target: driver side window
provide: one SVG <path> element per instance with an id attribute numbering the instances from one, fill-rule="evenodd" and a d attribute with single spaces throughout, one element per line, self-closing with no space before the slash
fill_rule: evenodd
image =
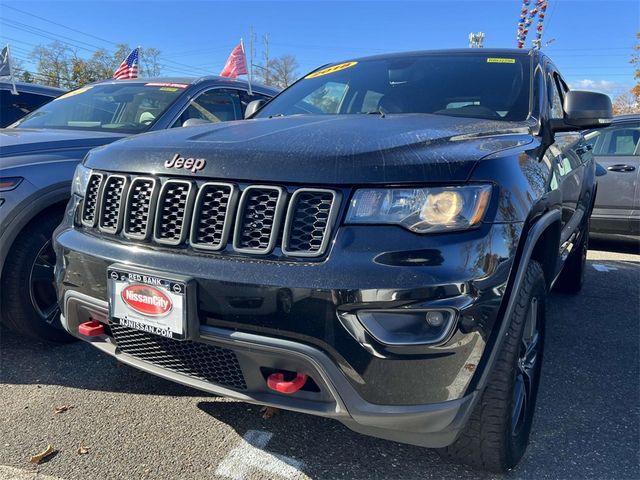
<path id="1" fill-rule="evenodd" d="M 214 88 L 202 93 L 195 98 L 183 112 L 172 127 L 180 127 L 189 119 L 196 119 L 211 123 L 215 123 L 240 119 L 242 118 L 242 107 L 239 94 L 236 90 Z"/>

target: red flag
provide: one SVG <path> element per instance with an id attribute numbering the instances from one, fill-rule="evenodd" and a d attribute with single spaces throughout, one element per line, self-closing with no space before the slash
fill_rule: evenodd
<path id="1" fill-rule="evenodd" d="M 219 76 L 235 78 L 239 75 L 247 74 L 247 70 L 246 59 L 242 42 L 242 40 L 232 51 L 224 67 Z"/>

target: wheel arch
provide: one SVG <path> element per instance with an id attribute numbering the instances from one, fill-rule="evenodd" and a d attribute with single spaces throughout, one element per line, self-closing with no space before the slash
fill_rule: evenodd
<path id="1" fill-rule="evenodd" d="M 27 198 L 15 209 L 15 212 L 7 223 L 1 238 L 0 247 L 0 280 L 4 274 L 4 267 L 7 256 L 13 247 L 16 239 L 24 229 L 34 221 L 37 217 L 59 209 L 63 210 L 70 197 L 71 182 L 62 182 L 39 191 Z"/>
<path id="2" fill-rule="evenodd" d="M 547 290 L 549 291 L 557 273 L 557 257 L 560 247 L 560 235 L 562 227 L 560 218 L 558 218 L 545 226 L 533 245 L 530 258 L 539 262 L 543 269 Z"/>
<path id="3" fill-rule="evenodd" d="M 549 246 L 557 245 L 559 249 L 559 237 L 561 225 L 561 211 L 556 208 L 547 211 L 532 222 L 522 237 L 520 251 L 517 257 L 509 291 L 511 292 L 506 300 L 506 304 L 501 313 L 501 320 L 496 333 L 480 375 L 474 385 L 475 390 L 483 391 L 487 383 L 489 375 L 493 368 L 509 328 L 509 319 L 515 307 L 516 299 L 515 293 L 520 287 L 524 279 L 528 263 L 532 260 L 540 261 L 539 254 L 544 257 L 544 253 Z M 557 249 L 554 255 L 546 255 L 551 259 L 542 262 L 544 271 L 545 263 L 549 265 L 557 259 Z M 556 268 L 554 262 L 552 270 Z M 551 274 L 550 279 L 554 280 Z M 549 288 L 549 281 L 546 288 Z M 545 280 L 547 274 L 545 270 Z"/>

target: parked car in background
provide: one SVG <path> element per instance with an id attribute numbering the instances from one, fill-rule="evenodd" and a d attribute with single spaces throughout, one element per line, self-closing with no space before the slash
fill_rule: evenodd
<path id="1" fill-rule="evenodd" d="M 54 239 L 57 256 L 56 280 L 62 309 L 61 322 L 71 334 L 141 370 L 220 395 L 337 419 L 360 433 L 438 449 L 443 455 L 490 471 L 511 469 L 524 454 L 531 429 L 542 362 L 548 292 L 552 287 L 577 294 L 584 281 L 589 219 L 595 195 L 595 164 L 580 130 L 611 122 L 611 100 L 604 94 L 569 90 L 553 63 L 541 51 L 466 49 L 388 54 L 327 65 L 297 81 L 244 122 L 151 133 L 92 150 L 76 171 L 73 194 Z"/>
<path id="2" fill-rule="evenodd" d="M 70 92 L 36 110 L 9 128 L 0 129 L 0 302 L 3 323 L 16 331 L 42 339 L 61 341 L 72 338 L 61 329 L 58 318 L 59 314 L 53 283 L 54 254 L 51 245 L 51 234 L 60 221 L 70 194 L 74 169 L 90 149 L 139 133 L 192 125 L 242 119 L 246 105 L 254 99 L 270 99 L 278 90 L 254 84 L 251 95 L 246 82 L 216 77 L 197 78 L 169 78 L 107 81 L 89 85 Z"/>
<path id="3" fill-rule="evenodd" d="M 66 92 L 66 90 L 54 87 L 44 86 L 30 83 L 16 82 L 15 87 L 17 95 L 13 93 L 13 85 L 9 82 L 0 82 L 0 129 L 10 125 L 34 110 Z"/>
<path id="4" fill-rule="evenodd" d="M 595 206 L 591 218 L 591 232 L 605 234 L 640 235 L 640 114 L 616 116 L 611 126 L 587 132 L 585 136 L 596 160 L 602 172 L 598 178 L 598 187 Z"/>

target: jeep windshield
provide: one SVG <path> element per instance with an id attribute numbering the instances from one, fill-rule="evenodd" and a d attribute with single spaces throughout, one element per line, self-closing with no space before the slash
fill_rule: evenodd
<path id="1" fill-rule="evenodd" d="M 140 133 L 148 130 L 165 111 L 180 95 L 186 86 L 176 87 L 168 87 L 157 84 L 127 83 L 109 83 L 85 86 L 61 96 L 31 113 L 13 125 L 20 128 L 43 128 L 106 131 L 128 133 Z"/>
<path id="2" fill-rule="evenodd" d="M 400 114 L 421 113 L 511 121 L 523 121 L 529 116 L 530 76 L 530 59 L 528 55 L 516 54 L 457 54 L 422 54 L 418 53 L 399 56 L 380 57 L 337 64 L 321 68 L 304 77 L 275 98 L 257 114 L 256 118 L 306 114 Z"/>

